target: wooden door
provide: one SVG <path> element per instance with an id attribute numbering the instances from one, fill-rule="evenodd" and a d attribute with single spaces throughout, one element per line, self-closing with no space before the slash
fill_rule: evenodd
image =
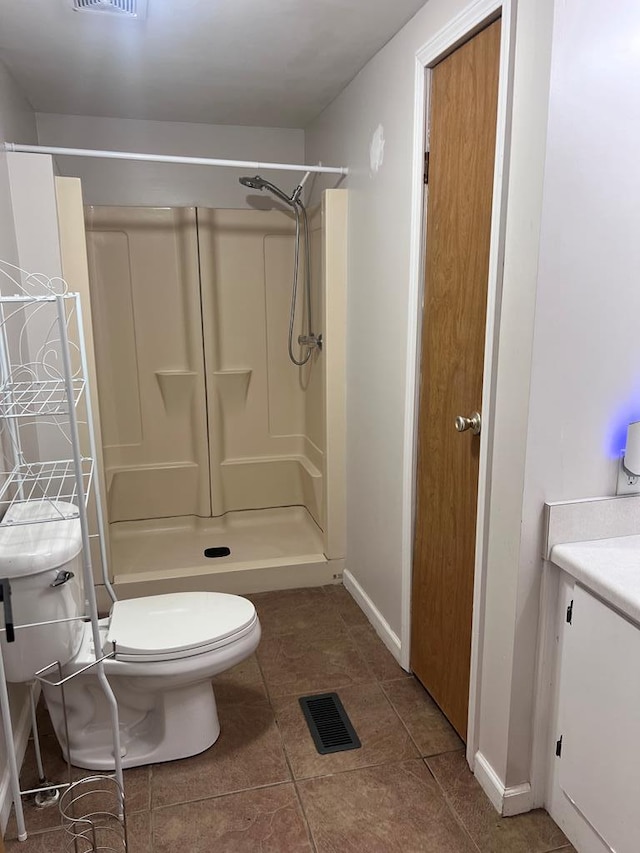
<path id="1" fill-rule="evenodd" d="M 466 738 L 468 708 L 479 453 L 480 438 L 470 430 L 459 434 L 454 427 L 456 416 L 469 416 L 481 407 L 498 83 L 500 35 L 500 21 L 494 22 L 438 64 L 432 71 L 425 281 L 419 418 L 416 513 L 413 570 L 411 667 L 462 737 Z"/>

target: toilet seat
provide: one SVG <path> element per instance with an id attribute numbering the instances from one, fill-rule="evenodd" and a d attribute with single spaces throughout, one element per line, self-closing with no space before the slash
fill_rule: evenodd
<path id="1" fill-rule="evenodd" d="M 135 662 L 169 661 L 201 654 L 230 644 L 250 633 L 256 625 L 257 617 L 254 605 L 247 599 L 231 594 L 204 592 L 182 592 L 114 602 L 107 635 L 107 642 L 114 645 L 116 660 Z"/>

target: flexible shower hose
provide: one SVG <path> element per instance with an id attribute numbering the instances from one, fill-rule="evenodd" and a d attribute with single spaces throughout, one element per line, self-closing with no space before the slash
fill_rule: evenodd
<path id="1" fill-rule="evenodd" d="M 293 339 L 299 275 L 301 220 L 304 220 L 305 266 L 305 284 L 307 308 L 307 325 L 309 338 L 313 336 L 312 330 L 311 307 L 311 272 L 309 231 L 307 213 L 303 203 L 297 199 L 294 205 L 296 220 L 295 253 L 294 258 L 294 266 L 288 338 L 288 351 L 290 360 L 297 366 L 304 366 L 311 357 L 313 348 L 307 344 L 303 345 L 308 349 L 300 361 L 295 356 L 293 352 Z"/>

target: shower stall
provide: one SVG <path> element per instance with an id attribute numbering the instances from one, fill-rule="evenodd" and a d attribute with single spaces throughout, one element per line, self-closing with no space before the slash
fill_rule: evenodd
<path id="1" fill-rule="evenodd" d="M 309 253 L 306 262 L 302 211 L 285 196 L 268 209 L 89 207 L 85 210 L 91 312 L 98 391 L 112 579 L 119 597 L 192 589 L 246 592 L 330 582 L 343 572 L 345 541 L 344 435 L 346 272 L 346 190 L 327 190 L 318 206 L 308 211 Z M 296 253 L 299 257 L 297 298 L 292 312 L 292 280 Z M 62 238 L 67 217 L 59 215 Z"/>

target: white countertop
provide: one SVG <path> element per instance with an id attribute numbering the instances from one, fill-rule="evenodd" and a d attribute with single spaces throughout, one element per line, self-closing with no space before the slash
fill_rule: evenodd
<path id="1" fill-rule="evenodd" d="M 567 572 L 581 584 L 640 626 L 640 534 L 620 537 L 555 545 L 551 551 L 550 558 L 552 562 Z"/>

